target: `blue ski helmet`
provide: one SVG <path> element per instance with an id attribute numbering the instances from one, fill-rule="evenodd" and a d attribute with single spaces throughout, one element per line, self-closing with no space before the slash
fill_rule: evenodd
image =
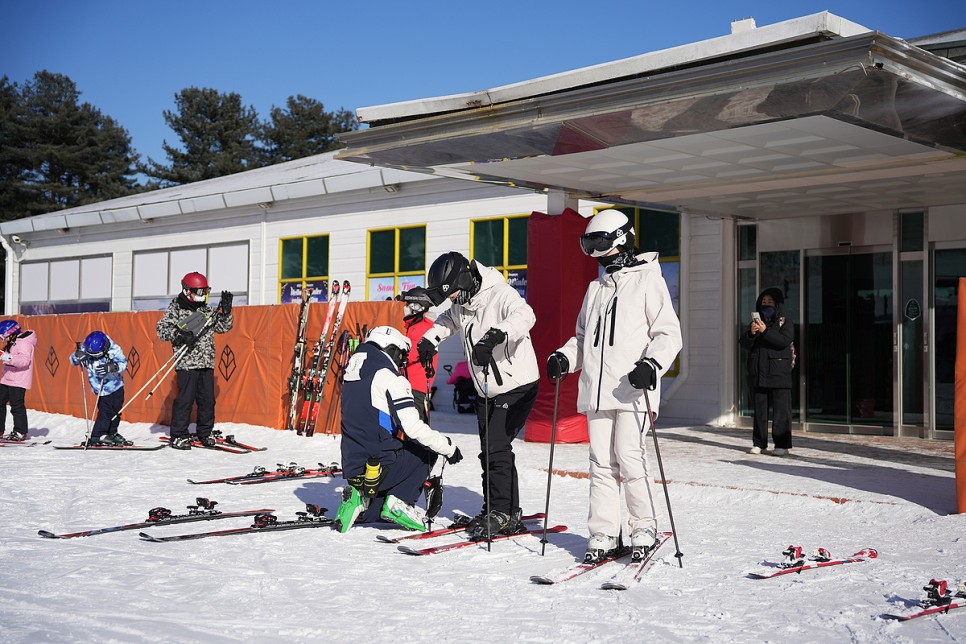
<path id="1" fill-rule="evenodd" d="M 0 321 L 0 339 L 6 339 L 19 333 L 21 329 L 20 325 L 16 320 L 10 319 Z"/>
<path id="2" fill-rule="evenodd" d="M 83 345 L 84 352 L 89 356 L 93 358 L 99 358 L 104 356 L 110 347 L 111 342 L 106 334 L 98 330 L 90 333 L 85 339 Z"/>

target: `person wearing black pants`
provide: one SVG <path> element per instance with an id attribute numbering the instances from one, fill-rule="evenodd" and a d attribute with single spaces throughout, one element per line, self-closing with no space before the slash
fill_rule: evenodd
<path id="1" fill-rule="evenodd" d="M 753 388 L 754 421 L 752 454 L 762 454 L 768 447 L 768 415 L 769 405 L 773 410 L 772 436 L 774 443 L 773 455 L 785 456 L 792 447 L 791 420 L 791 405 L 792 371 L 794 364 L 794 324 L 785 318 L 783 309 L 784 295 L 779 288 L 768 288 L 761 293 L 756 302 L 756 311 L 748 328 L 739 339 L 739 344 L 749 351 L 747 363 L 749 378 L 749 386 Z"/>
<path id="2" fill-rule="evenodd" d="M 179 389 L 173 405 L 169 447 L 184 450 L 190 449 L 189 421 L 192 407 L 197 404 L 196 438 L 204 447 L 213 447 L 217 443 L 211 435 L 215 420 L 215 395 L 214 378 L 215 352 L 214 333 L 227 333 L 233 326 L 232 305 L 233 293 L 222 290 L 218 308 L 213 310 L 208 304 L 209 286 L 206 278 L 202 273 L 192 272 L 182 278 L 182 291 L 170 304 L 156 326 L 158 339 L 172 343 L 173 352 L 181 355 L 175 364 Z"/>
<path id="3" fill-rule="evenodd" d="M 423 366 L 431 365 L 443 339 L 459 334 L 478 398 L 476 405 L 479 424 L 484 503 L 481 513 L 468 523 L 467 533 L 476 539 L 496 534 L 515 534 L 524 530 L 512 446 L 512 442 L 524 425 L 535 399 L 539 374 L 530 334 L 536 315 L 517 290 L 508 284 L 501 271 L 468 259 L 458 252 L 448 252 L 436 259 L 428 272 L 426 294 L 435 307 L 449 300 L 452 305 L 439 315 L 417 344 L 419 359 Z M 489 409 L 490 417 L 486 419 L 484 409 Z M 490 441 L 482 440 L 485 432 Z"/>
<path id="4" fill-rule="evenodd" d="M 496 396 L 486 402 L 482 396 L 478 398 L 476 407 L 481 448 L 482 483 L 485 496 L 489 495 L 491 511 L 500 511 L 512 516 L 520 513 L 519 488 L 512 443 L 523 428 L 537 397 L 538 385 L 533 383 Z M 485 415 L 488 410 L 489 416 L 488 423 Z M 487 469 L 487 457 L 490 463 Z"/>

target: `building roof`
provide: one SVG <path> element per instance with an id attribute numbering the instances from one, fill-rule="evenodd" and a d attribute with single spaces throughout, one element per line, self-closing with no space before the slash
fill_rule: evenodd
<path id="1" fill-rule="evenodd" d="M 220 210 L 237 206 L 278 203 L 283 201 L 370 188 L 387 187 L 435 178 L 427 174 L 375 167 L 338 159 L 330 152 L 208 180 L 136 194 L 41 215 L 0 223 L 0 235 L 21 234 L 43 231 L 73 229 L 103 224 L 156 220 L 164 217 Z"/>
<path id="2" fill-rule="evenodd" d="M 476 93 L 359 109 L 358 114 L 371 128 L 341 135 L 348 146 L 336 158 L 537 189 L 559 189 L 577 197 L 752 219 L 859 212 L 966 202 L 966 135 L 960 125 L 966 117 L 966 67 L 825 12 L 616 62 Z"/>

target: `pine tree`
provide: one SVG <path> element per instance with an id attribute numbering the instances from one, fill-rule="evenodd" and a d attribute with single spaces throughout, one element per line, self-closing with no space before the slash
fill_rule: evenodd
<path id="1" fill-rule="evenodd" d="M 336 133 L 354 130 L 358 127 L 351 112 L 341 109 L 335 112 L 327 112 L 320 101 L 301 95 L 288 97 L 285 109 L 273 106 L 270 115 L 270 120 L 262 125 L 261 134 L 266 160 L 271 164 L 314 155 L 343 147 L 342 143 L 335 138 Z"/>
<path id="2" fill-rule="evenodd" d="M 258 116 L 252 107 L 243 105 L 238 93 L 221 93 L 213 89 L 192 87 L 181 90 L 175 97 L 176 111 L 165 110 L 163 114 L 165 121 L 178 136 L 184 149 L 173 147 L 165 140 L 162 145 L 171 165 L 166 166 L 149 158 L 147 163 L 140 166 L 141 172 L 160 181 L 164 185 L 179 185 L 232 174 L 261 166 L 262 155 L 256 143 L 259 127 Z"/>
<path id="3" fill-rule="evenodd" d="M 6 77 L 0 82 L 0 101 L 3 115 L 0 119 L 0 179 L 0 219 L 7 220 L 46 213 L 131 193 L 137 189 L 134 176 L 138 156 L 125 129 L 88 103 L 79 103 L 80 93 L 72 80 L 63 75 L 41 71 L 21 87 L 9 83 Z"/>

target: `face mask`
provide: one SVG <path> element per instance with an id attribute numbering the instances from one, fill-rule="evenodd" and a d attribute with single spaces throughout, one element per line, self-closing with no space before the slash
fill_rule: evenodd
<path id="1" fill-rule="evenodd" d="M 775 313 L 775 307 L 769 306 L 763 306 L 760 311 L 763 320 L 767 322 L 773 320 Z"/>

